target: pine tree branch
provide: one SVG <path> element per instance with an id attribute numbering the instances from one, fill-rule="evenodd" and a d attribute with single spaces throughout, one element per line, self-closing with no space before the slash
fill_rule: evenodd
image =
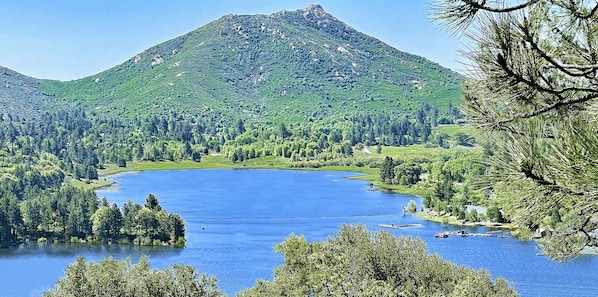
<path id="1" fill-rule="evenodd" d="M 505 73 L 508 78 L 515 81 L 515 83 L 523 83 L 528 86 L 535 90 L 554 95 L 559 97 L 559 99 L 564 100 L 564 99 L 561 95 L 567 92 L 579 92 L 598 93 L 598 88 L 591 88 L 569 87 L 564 88 L 560 89 L 547 88 L 533 81 L 528 79 L 516 72 L 508 65 L 507 60 L 502 54 L 498 54 L 496 58 L 497 63 Z"/>
<path id="2" fill-rule="evenodd" d="M 486 5 L 487 1 L 485 0 L 461 0 L 466 4 L 477 10 L 481 10 L 496 13 L 503 13 L 512 12 L 518 10 L 528 7 L 540 1 L 538 0 L 530 0 L 524 3 L 517 5 L 501 8 L 489 6 Z"/>
<path id="3" fill-rule="evenodd" d="M 510 6 L 501 8 L 487 5 L 487 0 L 463 0 L 459 1 L 451 0 L 439 0 L 428 6 L 431 12 L 431 19 L 445 21 L 447 25 L 447 29 L 453 34 L 463 31 L 472 23 L 479 11 L 484 11 L 490 13 L 507 13 L 523 9 L 532 5 L 540 1 L 541 0 L 530 0 L 518 5 Z"/>
<path id="4" fill-rule="evenodd" d="M 497 122 L 498 125 L 502 125 L 513 122 L 519 119 L 526 119 L 535 117 L 549 112 L 555 110 L 571 105 L 587 102 L 594 99 L 598 98 L 598 92 L 593 94 L 589 94 L 585 96 L 579 98 L 568 100 L 561 100 L 554 103 L 543 108 L 538 109 L 530 113 L 522 113 L 514 115 L 510 118 L 501 120 Z"/>
<path id="5" fill-rule="evenodd" d="M 533 39 L 528 30 L 523 30 L 525 36 L 525 40 L 530 44 L 531 48 L 537 53 L 545 60 L 555 68 L 570 76 L 575 77 L 586 77 L 593 73 L 595 74 L 598 69 L 598 64 L 590 65 L 570 65 L 572 64 L 563 65 L 559 63 L 540 48 L 538 44 Z M 577 73 L 569 70 L 576 70 L 583 72 Z M 593 78 L 592 76 L 588 78 Z"/>
<path id="6" fill-rule="evenodd" d="M 549 180 L 542 176 L 537 174 L 530 168 L 525 167 L 521 167 L 520 170 L 525 176 L 527 178 L 531 180 L 535 183 L 541 186 L 548 187 L 550 188 L 550 192 L 560 192 L 568 195 L 579 196 L 584 196 L 587 194 L 583 192 L 574 191 L 566 187 L 559 185 L 554 181 Z"/>
<path id="7" fill-rule="evenodd" d="M 593 17 L 598 10 L 598 2 L 588 14 L 582 14 L 581 12 L 577 11 L 573 12 L 573 14 L 576 18 L 581 19 L 589 19 Z"/>
<path id="8" fill-rule="evenodd" d="M 591 217 L 587 217 L 585 221 L 582 225 L 577 231 L 581 232 L 584 236 L 585 238 L 585 242 L 576 252 L 575 250 L 573 254 L 578 254 L 582 252 L 584 248 L 590 244 L 592 239 L 588 232 L 586 230 L 586 226 L 590 223 L 591 219 Z"/>

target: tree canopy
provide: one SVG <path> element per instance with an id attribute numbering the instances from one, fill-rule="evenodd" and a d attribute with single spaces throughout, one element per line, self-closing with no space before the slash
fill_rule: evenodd
<path id="1" fill-rule="evenodd" d="M 569 0 L 488 1 L 482 0 L 438 0 L 431 7 L 433 19 L 440 20 L 445 28 L 454 34 L 464 34 L 471 42 L 464 52 L 469 79 L 464 85 L 464 107 L 467 118 L 496 146 L 491 152 L 488 164 L 497 168 L 487 181 L 486 187 L 493 188 L 497 197 L 506 196 L 512 206 L 508 214 L 521 227 L 533 230 L 542 227 L 542 221 L 552 221 L 552 232 L 543 239 L 544 252 L 554 258 L 565 259 L 580 252 L 588 245 L 596 245 L 596 238 L 592 235 L 598 226 L 598 128 L 598 38 L 598 5 L 595 1 Z M 546 220 L 556 213 L 560 220 Z"/>
<path id="2" fill-rule="evenodd" d="M 130 258 L 123 260 L 116 260 L 112 258 L 107 258 L 97 263 L 93 262 L 88 262 L 82 257 L 67 267 L 65 276 L 59 280 L 51 290 L 44 293 L 44 297 L 82 296 L 166 296 L 222 297 L 226 295 L 216 287 L 216 279 L 199 273 L 192 266 L 176 264 L 171 267 L 160 270 L 150 268 L 147 257 L 143 255 L 137 264 L 133 264 Z"/>
<path id="3" fill-rule="evenodd" d="M 344 225 L 337 234 L 325 242 L 308 242 L 301 236 L 292 235 L 283 242 L 275 247 L 276 251 L 284 256 L 284 264 L 274 270 L 274 282 L 259 280 L 255 286 L 238 294 L 243 297 L 264 296 L 502 296 L 518 296 L 510 284 L 500 277 L 494 282 L 488 273 L 458 266 L 443 260 L 437 255 L 429 255 L 423 241 L 406 237 L 397 238 L 387 231 L 368 232 L 363 225 L 357 226 Z"/>

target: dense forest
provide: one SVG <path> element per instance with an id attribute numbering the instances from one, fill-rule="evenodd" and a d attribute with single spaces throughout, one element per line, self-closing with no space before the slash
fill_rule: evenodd
<path id="1" fill-rule="evenodd" d="M 106 106 L 96 106 L 95 97 L 114 93 L 101 85 L 122 80 L 114 71 L 66 84 L 46 82 L 42 96 L 82 97 L 81 105 L 88 110 L 66 108 L 58 112 L 40 112 L 31 117 L 7 113 L 0 115 L 0 247 L 11 247 L 27 240 L 110 242 L 184 245 L 185 226 L 180 216 L 165 212 L 155 196 L 149 193 L 144 206 L 130 201 L 120 207 L 78 186 L 99 179 L 98 171 L 108 166 L 127 167 L 130 162 L 191 161 L 200 162 L 208 155 L 219 155 L 234 164 L 243 165 L 256 158 L 275 158 L 290 168 L 315 168 L 338 165 L 372 169 L 379 173 L 377 184 L 390 189 L 414 189 L 423 196 L 424 207 L 442 217 L 454 216 L 461 221 L 513 221 L 524 238 L 536 230 L 547 229 L 540 245 L 544 254 L 563 261 L 597 244 L 597 173 L 596 116 L 597 80 L 596 5 L 581 1 L 516 1 L 515 6 L 477 1 L 437 0 L 432 6 L 433 18 L 450 31 L 473 38 L 467 56 L 474 71 L 463 85 L 464 110 L 468 123 L 484 134 L 480 139 L 462 131 L 449 136 L 438 125 L 460 123 L 462 110 L 443 100 L 443 110 L 415 98 L 437 99 L 456 90 L 451 85 L 434 94 L 417 80 L 401 75 L 400 84 L 409 87 L 395 100 L 390 100 L 393 109 L 382 112 L 358 106 L 377 107 L 380 102 L 369 92 L 354 92 L 352 85 L 360 75 L 352 68 L 323 70 L 315 66 L 316 73 L 336 76 L 325 84 L 309 85 L 316 89 L 331 85 L 350 92 L 351 104 L 327 95 L 316 98 L 319 110 L 310 112 L 300 103 L 310 92 L 290 92 L 284 83 L 288 77 L 286 69 L 278 80 L 256 80 L 227 80 L 225 84 L 246 87 L 260 82 L 270 94 L 279 94 L 282 98 L 269 114 L 261 109 L 266 105 L 218 103 L 218 111 L 207 109 L 190 115 L 181 108 L 136 115 L 127 113 L 128 102 L 105 97 Z M 362 227 L 345 226 L 326 242 L 312 243 L 293 235 L 275 249 L 284 256 L 284 264 L 274 271 L 274 282 L 259 281 L 256 286 L 239 293 L 243 296 L 284 295 L 459 296 L 516 296 L 514 289 L 501 278 L 493 282 L 488 274 L 452 265 L 426 253 L 422 242 L 382 232 L 371 234 Z M 192 268 L 181 266 L 151 272 L 145 259 L 135 266 L 130 262 L 107 259 L 97 265 L 80 258 L 47 296 L 70 296 L 82 287 L 110 286 L 114 296 L 126 296 L 135 288 L 162 285 L 162 294 L 186 286 L 206 289 L 198 295 L 220 296 L 214 280 L 197 274 Z M 173 68 L 181 65 L 154 52 L 143 53 L 152 63 L 135 64 L 142 59 L 141 55 L 114 69 L 125 69 L 128 76 L 141 69 L 153 75 L 152 66 Z M 469 147 L 432 154 L 382 154 L 382 150 L 395 147 L 448 148 Z M 310 26 L 320 23 L 310 13 L 322 7 L 311 6 L 303 13 L 288 13 L 308 20 Z M 461 78 L 449 73 L 427 83 L 461 83 Z M 118 119 L 88 111 L 105 107 L 121 115 Z M 175 56 L 178 43 L 170 41 L 159 46 Z M 484 215 L 466 209 L 471 203 L 488 207 Z M 249 113 L 250 117 L 222 115 L 223 109 Z M 333 33 L 353 33 L 334 24 L 325 28 Z M 242 31 L 240 26 L 219 36 L 234 36 Z M 221 53 L 210 57 L 226 63 L 230 58 Z M 200 30 L 184 37 L 191 41 L 205 32 Z M 396 62 L 402 59 L 391 59 L 388 69 L 401 69 Z M 96 282 L 96 275 L 111 275 L 105 283 Z M 320 112 L 337 106 L 346 113 Z M 163 94 L 157 107 L 172 99 Z M 406 112 L 393 112 L 409 101 Z M 254 118 L 268 114 L 268 119 L 259 122 Z M 369 51 L 363 51 L 366 61 L 372 61 Z M 132 104 L 137 110 L 151 107 Z M 241 77 L 255 77 L 244 73 L 235 73 Z M 345 71 L 356 76 L 338 76 Z M 387 96 L 387 89 L 377 88 Z"/>
<path id="2" fill-rule="evenodd" d="M 26 186 L 26 200 L 21 201 L 13 194 L 9 192 L 2 192 L 0 216 L 0 241 L 1 247 L 14 246 L 24 240 L 35 240 L 42 242 L 50 239 L 63 242 L 79 242 L 83 241 L 113 243 L 111 242 L 132 243 L 141 245 L 172 244 L 178 246 L 184 246 L 185 226 L 179 215 L 166 213 L 161 207 L 156 197 L 150 194 L 144 206 L 129 201 L 120 208 L 115 204 L 110 205 L 105 197 L 100 202 L 93 190 L 86 190 L 67 185 L 57 188 L 39 190 L 36 185 Z"/>
<path id="3" fill-rule="evenodd" d="M 101 168 L 106 156 L 93 139 L 101 134 L 92 134 L 93 129 L 103 129 L 105 122 L 93 122 L 80 111 L 45 114 L 38 120 L 23 120 L 6 115 L 1 123 L 0 142 L 2 146 L 0 153 L 1 168 L 0 199 L 0 247 L 13 246 L 25 240 L 34 240 L 43 241 L 49 239 L 74 242 L 80 241 L 127 242 L 138 244 L 151 244 L 168 243 L 180 245 L 184 244 L 184 223 L 178 215 L 170 214 L 162 210 L 156 197 L 150 194 L 145 206 L 128 202 L 120 208 L 115 204 L 110 205 L 105 198 L 100 200 L 94 191 L 73 186 L 69 181 L 76 180 L 92 180 L 98 178 L 97 169 Z M 113 126 L 112 134 L 106 133 L 109 142 L 119 138 L 118 126 Z M 114 162 L 123 161 L 122 159 L 114 158 Z"/>
<path id="4" fill-rule="evenodd" d="M 59 241 L 119 241 L 140 244 L 155 244 L 161 242 L 184 243 L 181 217 L 167 213 L 148 202 L 145 206 L 126 204 L 120 207 L 100 199 L 91 191 L 71 186 L 72 181 L 90 182 L 98 179 L 98 171 L 108 165 L 126 167 L 128 162 L 145 162 L 191 160 L 198 162 L 208 154 L 221 154 L 234 163 L 262 157 L 273 157 L 288 160 L 288 167 L 320 167 L 330 165 L 344 165 L 377 167 L 381 165 L 379 157 L 366 155 L 358 158 L 354 157 L 354 150 L 365 151 L 367 147 L 425 145 L 431 147 L 448 147 L 448 135 L 432 131 L 440 124 L 453 123 L 461 117 L 459 110 L 451 105 L 448 111 L 441 114 L 437 108 L 424 104 L 414 115 L 357 113 L 351 116 L 320 123 L 266 125 L 246 124 L 243 120 L 223 121 L 218 116 L 204 117 L 173 113 L 167 116 L 151 116 L 122 121 L 76 109 L 68 109 L 53 113 L 44 113 L 36 118 L 22 117 L 5 114 L 0 122 L 0 148 L 2 205 L 0 209 L 1 229 L 0 245 L 5 247 L 14 245 L 24 240 L 52 238 Z"/>

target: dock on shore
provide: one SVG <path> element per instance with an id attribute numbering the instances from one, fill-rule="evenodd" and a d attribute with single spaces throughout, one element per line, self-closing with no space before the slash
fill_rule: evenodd
<path id="1" fill-rule="evenodd" d="M 420 224 L 398 224 L 400 225 L 394 224 L 378 224 L 379 227 L 396 229 L 414 227 L 419 227 L 422 225 Z"/>
<path id="2" fill-rule="evenodd" d="M 494 232 L 478 233 L 470 233 L 466 230 L 453 230 L 455 231 L 437 232 L 435 235 L 436 238 L 447 238 L 451 236 L 470 237 L 490 237 L 494 236 Z"/>

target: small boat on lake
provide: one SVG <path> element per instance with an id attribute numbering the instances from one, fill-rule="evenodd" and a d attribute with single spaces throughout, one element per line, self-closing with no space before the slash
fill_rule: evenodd
<path id="1" fill-rule="evenodd" d="M 449 232 L 437 232 L 435 235 L 436 238 L 448 238 L 449 236 Z"/>
<path id="2" fill-rule="evenodd" d="M 422 225 L 420 224 L 402 224 L 398 225 L 394 224 L 378 224 L 379 227 L 396 229 L 414 227 L 419 227 Z"/>

